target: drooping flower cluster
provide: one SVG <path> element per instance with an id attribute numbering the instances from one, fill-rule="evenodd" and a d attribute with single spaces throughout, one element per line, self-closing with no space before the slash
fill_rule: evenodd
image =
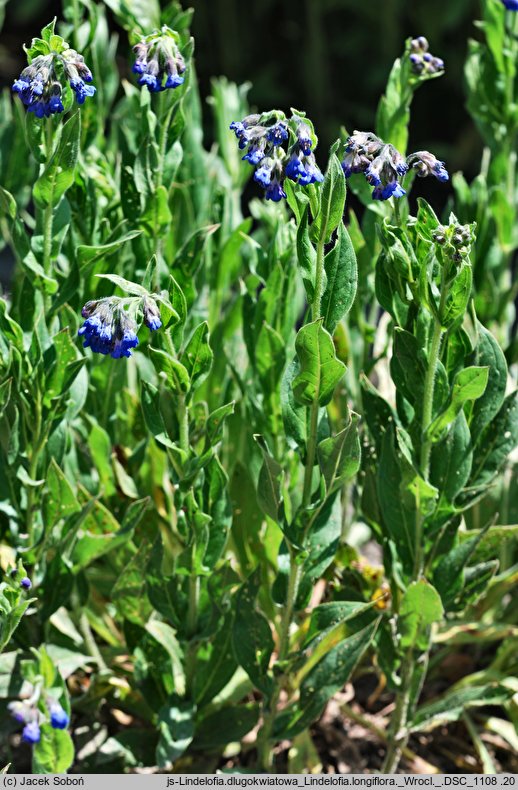
<path id="1" fill-rule="evenodd" d="M 55 48 L 51 49 L 50 44 L 42 39 L 35 39 L 32 47 L 29 51 L 30 63 L 21 73 L 20 77 L 13 82 L 12 90 L 19 95 L 29 112 L 33 112 L 39 119 L 64 111 L 63 96 L 67 86 L 74 92 L 78 104 L 82 105 L 87 97 L 93 96 L 96 90 L 92 84 L 92 74 L 81 55 L 73 49 L 59 36 L 51 36 Z M 30 53 L 33 48 L 37 51 L 48 50 L 47 54 L 39 54 L 32 58 Z"/>
<path id="2" fill-rule="evenodd" d="M 284 184 L 286 177 L 304 187 L 323 180 L 323 175 L 317 165 L 313 151 L 316 144 L 316 139 L 309 124 L 300 116 L 294 115 L 288 119 L 281 112 L 273 111 L 260 115 L 256 114 L 247 116 L 241 121 L 233 121 L 229 127 L 235 134 L 239 142 L 239 148 L 246 151 L 242 158 L 255 168 L 254 180 L 264 188 L 266 199 L 277 202 L 286 197 Z"/>
<path id="3" fill-rule="evenodd" d="M 349 179 L 350 175 L 362 173 L 370 185 L 374 187 L 372 198 L 378 200 L 386 200 L 392 197 L 399 198 L 407 193 L 399 181 L 408 171 L 410 167 L 416 170 L 417 175 L 422 177 L 432 175 L 441 181 L 447 181 L 449 176 L 443 162 L 437 160 L 434 155 L 426 151 L 421 151 L 411 154 L 405 159 L 393 145 L 387 144 L 373 133 L 355 131 L 353 135 L 348 138 L 345 144 L 345 154 L 342 165 L 345 177 Z"/>
<path id="4" fill-rule="evenodd" d="M 145 86 L 152 92 L 159 92 L 169 88 L 175 89 L 185 82 L 183 75 L 186 70 L 186 64 L 178 46 L 179 35 L 164 25 L 161 32 L 155 32 L 144 38 L 133 47 L 136 55 L 136 60 L 132 68 L 133 72 L 139 75 L 139 85 Z"/>
<path id="5" fill-rule="evenodd" d="M 8 704 L 8 709 L 14 719 L 18 722 L 24 724 L 22 732 L 22 740 L 27 743 L 31 744 L 35 744 L 39 742 L 41 737 L 41 732 L 40 728 L 41 724 L 48 720 L 54 729 L 65 729 L 68 725 L 70 721 L 70 717 L 59 702 L 52 697 L 48 696 L 45 701 L 45 707 L 48 715 L 43 714 L 38 705 L 40 701 L 40 689 L 36 688 L 34 694 L 30 699 L 22 701 L 18 700 L 12 702 Z"/>
<path id="6" fill-rule="evenodd" d="M 412 154 L 407 157 L 407 164 L 414 169 L 419 177 L 435 176 L 440 181 L 444 182 L 449 180 L 449 174 L 445 167 L 445 163 L 439 160 L 431 153 L 427 151 L 420 151 Z"/>
<path id="7" fill-rule="evenodd" d="M 84 338 L 83 347 L 91 348 L 93 352 L 111 356 L 115 359 L 132 356 L 131 349 L 135 348 L 139 342 L 137 335 L 137 316 L 140 310 L 143 312 L 143 320 L 147 327 L 153 331 L 159 329 L 162 325 L 158 306 L 151 296 L 125 298 L 109 297 L 87 302 L 82 309 L 82 316 L 86 319 L 77 333 Z M 129 305 L 127 310 L 124 305 Z"/>
<path id="8" fill-rule="evenodd" d="M 432 55 L 429 51 L 429 42 L 423 35 L 411 40 L 411 49 L 409 57 L 413 72 L 418 75 L 432 75 L 445 70 L 444 61 L 441 59 Z"/>

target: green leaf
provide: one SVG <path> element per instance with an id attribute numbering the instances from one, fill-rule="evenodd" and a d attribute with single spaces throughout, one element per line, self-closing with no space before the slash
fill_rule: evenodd
<path id="1" fill-rule="evenodd" d="M 345 207 L 346 185 L 343 169 L 336 153 L 331 154 L 321 191 L 320 210 L 312 226 L 312 235 L 326 243 L 330 240 L 333 232 L 338 226 L 342 219 Z"/>
<path id="2" fill-rule="evenodd" d="M 441 492 L 441 496 L 445 498 L 447 502 L 453 503 L 456 497 L 462 490 L 469 478 L 472 466 L 473 455 L 471 435 L 464 412 L 460 411 L 443 441 L 435 445 L 432 450 L 431 463 L 431 482 Z"/>
<path id="3" fill-rule="evenodd" d="M 508 374 L 506 359 L 499 345 L 493 335 L 477 321 L 478 337 L 478 343 L 475 350 L 475 361 L 477 365 L 489 367 L 489 376 L 487 386 L 483 394 L 478 398 L 473 407 L 470 422 L 470 429 L 476 440 L 488 423 L 496 416 L 504 401 Z"/>
<path id="4" fill-rule="evenodd" d="M 214 410 L 207 419 L 206 426 L 207 437 L 212 447 L 221 440 L 226 418 L 235 412 L 235 403 L 233 400 L 232 402 L 224 405 Z"/>
<path id="5" fill-rule="evenodd" d="M 126 293 L 130 295 L 143 297 L 148 295 L 148 291 L 138 284 L 131 282 L 120 276 L 112 274 L 97 274 L 96 277 L 107 279 L 115 284 Z"/>
<path id="6" fill-rule="evenodd" d="M 468 563 L 484 534 L 486 530 L 480 530 L 477 534 L 455 546 L 441 559 L 433 573 L 433 583 L 440 594 L 444 605 L 447 609 L 451 609 L 463 590 L 465 583 L 465 570 Z"/>
<path id="7" fill-rule="evenodd" d="M 181 357 L 181 361 L 188 373 L 191 380 L 191 386 L 198 385 L 206 378 L 210 371 L 213 359 L 213 353 L 209 343 L 209 328 L 207 322 L 202 322 L 195 330 L 191 336 Z"/>
<path id="8" fill-rule="evenodd" d="M 296 704 L 284 710 L 277 718 L 275 726 L 275 738 L 285 737 L 290 738 L 303 730 L 319 717 L 326 702 L 345 685 L 365 652 L 372 642 L 379 622 L 375 622 L 344 640 L 328 652 L 325 656 L 309 673 L 304 679 L 300 691 L 300 699 Z"/>
<path id="9" fill-rule="evenodd" d="M 265 440 L 261 435 L 254 435 L 254 438 L 261 450 L 263 457 L 263 463 L 259 474 L 257 488 L 257 496 L 259 504 L 264 513 L 274 520 L 277 523 L 279 519 L 282 503 L 281 491 L 282 473 L 282 468 L 278 462 L 271 456 Z"/>
<path id="10" fill-rule="evenodd" d="M 171 391 L 177 394 L 184 394 L 188 392 L 191 384 L 188 372 L 182 363 L 175 359 L 169 354 L 161 350 L 150 347 L 151 355 L 157 371 L 163 375 Z"/>
<path id="11" fill-rule="evenodd" d="M 440 596 L 436 589 L 423 578 L 410 584 L 405 592 L 401 601 L 398 621 L 402 648 L 410 647 L 425 650 L 429 647 L 429 632 L 432 624 L 441 620 L 443 613 L 443 607 Z"/>
<path id="12" fill-rule="evenodd" d="M 476 450 L 474 457 L 472 473 L 469 483 L 470 488 L 489 484 L 493 478 L 504 463 L 507 457 L 511 453 L 518 443 L 518 391 L 514 391 L 506 398 L 499 412 L 476 442 Z"/>
<path id="13" fill-rule="evenodd" d="M 90 266 L 98 261 L 107 258 L 117 252 L 125 244 L 140 235 L 143 231 L 133 230 L 115 240 L 102 245 L 95 245 L 91 246 L 83 245 L 78 246 L 76 251 L 78 263 L 81 268 Z"/>
<path id="14" fill-rule="evenodd" d="M 285 369 L 281 382 L 280 389 L 281 407 L 283 422 L 287 440 L 289 445 L 292 449 L 303 448 L 305 444 L 307 435 L 306 416 L 306 411 L 304 407 L 296 403 L 293 388 L 293 383 L 300 371 L 300 366 L 296 358 Z"/>
<path id="15" fill-rule="evenodd" d="M 158 722 L 159 740 L 156 751 L 157 762 L 160 769 L 171 769 L 174 763 L 186 750 L 192 741 L 194 733 L 196 707 L 190 702 L 179 698 L 175 696 L 160 709 Z"/>
<path id="16" fill-rule="evenodd" d="M 443 312 L 439 317 L 441 324 L 444 329 L 451 329 L 457 322 L 461 321 L 467 309 L 472 289 L 472 269 L 470 265 L 465 263 L 457 274 L 449 291 L 446 300 Z"/>
<path id="17" fill-rule="evenodd" d="M 173 674 L 175 692 L 182 697 L 185 693 L 185 673 L 183 667 L 183 652 L 174 630 L 170 625 L 158 620 L 152 620 L 145 625 L 146 630 L 167 652 L 171 660 L 172 676 Z"/>
<path id="18" fill-rule="evenodd" d="M 323 440 L 318 446 L 317 452 L 319 465 L 326 484 L 326 495 L 328 496 L 353 477 L 357 472 L 360 466 L 361 449 L 358 431 L 358 417 L 355 413 L 349 416 L 348 425 L 337 435 Z"/>
<path id="19" fill-rule="evenodd" d="M 455 377 L 449 403 L 446 407 L 430 425 L 427 431 L 429 438 L 433 441 L 437 441 L 441 436 L 443 432 L 455 419 L 467 401 L 474 400 L 483 395 L 487 385 L 489 374 L 489 367 L 472 367 L 466 368 L 458 373 Z"/>
<path id="20" fill-rule="evenodd" d="M 48 529 L 52 529 L 56 526 L 58 521 L 80 511 L 81 507 L 76 497 L 72 486 L 53 458 L 47 471 L 47 492 L 44 498 L 43 509 L 44 521 Z"/>
<path id="21" fill-rule="evenodd" d="M 57 147 L 45 169 L 34 185 L 33 190 L 34 198 L 37 204 L 43 207 L 50 206 L 54 207 L 72 184 L 74 180 L 74 175 L 79 153 L 80 131 L 81 124 L 79 111 L 76 111 L 63 125 L 61 136 Z"/>
<path id="22" fill-rule="evenodd" d="M 335 388 L 345 372 L 345 365 L 337 359 L 332 338 L 322 325 L 322 318 L 306 325 L 300 329 L 297 335 L 295 347 L 300 363 L 301 370 L 293 382 L 293 387 L 295 399 L 304 405 L 310 405 L 316 401 L 322 406 L 327 404 L 331 400 Z"/>
<path id="23" fill-rule="evenodd" d="M 270 661 L 274 646 L 270 625 L 264 616 L 256 608 L 255 603 L 260 583 L 259 573 L 257 570 L 241 588 L 237 595 L 234 621 L 233 626 L 233 650 L 237 661 L 249 676 L 255 687 L 269 696 L 273 688 L 273 681 L 268 672 Z"/>
<path id="24" fill-rule="evenodd" d="M 438 699 L 419 708 L 409 726 L 410 732 L 425 732 L 433 730 L 435 727 L 456 721 L 460 718 L 464 710 L 475 707 L 499 705 L 505 703 L 512 695 L 512 690 L 496 683 L 477 687 L 470 687 L 458 690 L 451 690 Z"/>
<path id="25" fill-rule="evenodd" d="M 203 643 L 198 650 L 197 657 L 197 670 L 194 681 L 194 694 L 196 702 L 200 708 L 210 703 L 227 684 L 235 673 L 237 665 L 232 648 L 232 614 L 228 613 L 213 639 Z"/>
<path id="26" fill-rule="evenodd" d="M 306 291 L 308 302 L 312 303 L 314 296 L 314 292 L 316 273 L 316 251 L 310 240 L 308 223 L 309 213 L 309 207 L 306 207 L 302 215 L 297 231 L 297 254 L 298 262 Z"/>
<path id="27" fill-rule="evenodd" d="M 43 724 L 40 729 L 41 733 L 40 741 L 33 746 L 32 757 L 32 772 L 36 774 L 64 774 L 70 767 L 74 759 L 74 747 L 70 734 L 65 730 L 55 729 L 49 724 Z"/>
<path id="28" fill-rule="evenodd" d="M 278 381 L 283 371 L 286 359 L 286 343 L 279 333 L 264 321 L 260 329 L 256 342 L 256 367 L 266 395 L 276 392 L 278 387 Z"/>
<path id="29" fill-rule="evenodd" d="M 351 239 L 343 223 L 341 221 L 338 226 L 337 238 L 333 248 L 325 255 L 324 264 L 327 280 L 327 284 L 323 294 L 321 307 L 324 327 L 332 335 L 340 320 L 348 313 L 353 303 L 356 294 L 358 277 L 358 270 L 355 252 Z"/>
<path id="30" fill-rule="evenodd" d="M 196 728 L 193 745 L 194 750 L 211 750 L 221 748 L 230 743 L 238 742 L 257 725 L 261 709 L 258 703 L 247 703 L 239 705 L 226 706 L 218 710 L 210 713 L 200 721 Z"/>

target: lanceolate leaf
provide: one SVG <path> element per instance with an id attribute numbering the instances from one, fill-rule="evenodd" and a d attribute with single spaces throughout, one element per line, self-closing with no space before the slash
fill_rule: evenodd
<path id="1" fill-rule="evenodd" d="M 276 723 L 276 737 L 292 737 L 303 730 L 320 715 L 325 704 L 348 680 L 362 656 L 372 641 L 379 623 L 375 622 L 362 630 L 344 640 L 331 650 L 324 657 L 305 678 L 300 689 L 300 699 L 298 703 L 281 714 Z"/>
<path id="2" fill-rule="evenodd" d="M 349 417 L 349 423 L 340 433 L 321 442 L 318 447 L 318 460 L 326 485 L 326 492 L 328 496 L 355 475 L 359 468 L 361 450 L 357 424 L 358 416 L 354 414 Z"/>
<path id="3" fill-rule="evenodd" d="M 455 418 L 460 411 L 464 404 L 468 401 L 477 399 L 483 394 L 487 384 L 489 372 L 488 367 L 468 367 L 457 374 L 454 381 L 449 404 L 447 406 L 437 418 L 433 421 L 428 430 L 428 434 L 432 441 L 437 441 L 442 433 Z"/>
<path id="4" fill-rule="evenodd" d="M 334 247 L 325 257 L 324 265 L 327 278 L 327 284 L 322 299 L 323 326 L 332 334 L 338 323 L 348 312 L 353 304 L 357 288 L 358 272 L 355 252 L 349 234 L 341 221 L 338 226 L 337 237 Z"/>
<path id="5" fill-rule="evenodd" d="M 422 579 L 413 583 L 407 588 L 400 604 L 399 617 L 401 644 L 402 648 L 415 647 L 425 651 L 429 643 L 429 631 L 432 624 L 440 620 L 443 614 L 443 607 L 440 596 L 433 586 L 423 579 Z"/>
<path id="6" fill-rule="evenodd" d="M 315 400 L 321 405 L 326 405 L 331 399 L 335 388 L 345 371 L 345 365 L 337 359 L 332 339 L 328 332 L 323 328 L 321 319 L 304 326 L 299 332 L 296 341 L 296 350 L 300 361 L 301 371 L 292 383 L 296 400 L 305 405 L 311 405 Z"/>
<path id="7" fill-rule="evenodd" d="M 42 206 L 56 206 L 63 195 L 72 184 L 79 151 L 80 127 L 80 112 L 78 111 L 67 120 L 63 126 L 61 137 L 56 150 L 45 169 L 34 185 L 33 194 L 36 202 Z"/>

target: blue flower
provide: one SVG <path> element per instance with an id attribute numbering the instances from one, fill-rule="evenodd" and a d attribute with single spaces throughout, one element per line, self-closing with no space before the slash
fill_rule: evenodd
<path id="1" fill-rule="evenodd" d="M 297 182 L 300 177 L 305 175 L 305 170 L 301 160 L 301 154 L 296 150 L 291 156 L 286 165 L 285 169 L 285 173 L 287 177 L 296 182 Z"/>
<path id="2" fill-rule="evenodd" d="M 266 189 L 270 184 L 272 177 L 272 172 L 275 164 L 273 159 L 270 158 L 266 158 L 262 160 L 260 167 L 257 168 L 254 173 L 254 180 Z"/>
<path id="3" fill-rule="evenodd" d="M 87 97 L 91 97 L 96 93 L 96 88 L 92 85 L 87 85 L 81 77 L 76 79 L 71 79 L 69 84 L 74 91 L 76 95 L 76 99 L 78 104 L 82 105 Z"/>
<path id="4" fill-rule="evenodd" d="M 152 92 L 159 92 L 166 89 L 175 89 L 184 83 L 184 79 L 182 75 L 186 70 L 186 64 L 177 44 L 178 34 L 164 26 L 161 32 L 150 35 L 135 45 L 134 49 L 136 59 L 132 67 L 133 72 L 140 75 L 139 85 L 147 87 Z"/>
<path id="5" fill-rule="evenodd" d="M 317 165 L 313 154 L 309 154 L 308 156 L 304 156 L 302 160 L 303 173 L 299 178 L 298 183 L 303 186 L 323 181 L 324 177 Z"/>
<path id="6" fill-rule="evenodd" d="M 143 73 L 138 82 L 140 86 L 147 86 L 151 92 L 160 92 L 162 89 L 161 83 L 158 78 L 154 74 L 150 73 Z"/>
<path id="7" fill-rule="evenodd" d="M 266 190 L 265 194 L 265 198 L 274 202 L 278 202 L 282 199 L 287 197 L 287 196 L 283 188 L 283 183 L 276 177 L 274 177 L 269 185 Z"/>
<path id="8" fill-rule="evenodd" d="M 251 141 L 247 153 L 241 158 L 246 161 L 248 161 L 252 165 L 257 165 L 264 158 L 265 154 L 265 140 L 266 139 L 262 138 L 256 141 Z"/>
<path id="9" fill-rule="evenodd" d="M 280 145 L 287 140 L 288 140 L 289 136 L 287 127 L 286 122 L 280 121 L 275 124 L 269 128 L 266 134 L 267 140 L 275 146 Z"/>
<path id="10" fill-rule="evenodd" d="M 55 701 L 51 701 L 48 706 L 49 707 L 50 719 L 51 726 L 55 729 L 65 729 L 68 725 L 70 720 L 69 716 L 59 703 Z"/>
<path id="11" fill-rule="evenodd" d="M 296 130 L 297 140 L 300 149 L 306 156 L 311 153 L 313 141 L 312 142 L 311 130 L 307 124 L 301 122 L 298 125 Z"/>
<path id="12" fill-rule="evenodd" d="M 377 186 L 373 191 L 372 196 L 374 200 L 386 200 L 392 197 L 395 198 L 401 198 L 407 193 L 397 181 L 393 181 L 383 186 Z"/>
<path id="13" fill-rule="evenodd" d="M 419 177 L 433 176 L 443 183 L 449 180 L 449 175 L 444 162 L 439 160 L 431 153 L 427 151 L 419 151 L 410 155 L 407 160 L 409 166 L 414 169 Z"/>
<path id="14" fill-rule="evenodd" d="M 124 328 L 120 327 L 118 333 L 116 334 L 111 352 L 111 356 L 115 359 L 132 356 L 131 349 L 135 348 L 139 343 L 135 328 L 129 327 Z"/>
<path id="15" fill-rule="evenodd" d="M 34 744 L 39 742 L 41 735 L 39 726 L 36 721 L 32 721 L 25 725 L 22 732 L 22 740 L 27 743 Z"/>
<path id="16" fill-rule="evenodd" d="M 171 74 L 166 78 L 165 88 L 171 88 L 173 89 L 180 86 L 184 82 L 184 78 L 178 74 Z"/>
<path id="17" fill-rule="evenodd" d="M 27 703 L 16 700 L 17 701 L 10 702 L 7 707 L 12 717 L 17 721 L 25 724 L 34 718 L 34 711 Z"/>
<path id="18" fill-rule="evenodd" d="M 146 297 L 143 302 L 143 308 L 144 322 L 151 331 L 157 331 L 162 325 L 159 308 L 153 299 Z"/>
<path id="19" fill-rule="evenodd" d="M 20 581 L 20 586 L 25 590 L 30 590 L 32 586 L 31 580 L 27 577 L 23 577 Z"/>
<path id="20" fill-rule="evenodd" d="M 514 11 L 518 11 L 518 0 L 501 0 L 501 1 L 507 10 Z"/>

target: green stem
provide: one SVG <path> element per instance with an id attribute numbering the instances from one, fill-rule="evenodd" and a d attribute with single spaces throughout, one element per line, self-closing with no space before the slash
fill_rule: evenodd
<path id="1" fill-rule="evenodd" d="M 403 751 L 406 747 L 409 737 L 405 730 L 406 726 L 412 684 L 413 668 L 414 663 L 412 650 L 410 649 L 405 656 L 402 664 L 401 681 L 401 687 L 398 691 L 395 710 L 392 716 L 387 736 L 388 746 L 384 762 L 380 772 L 382 774 L 388 774 L 395 773 L 398 767 Z"/>
<path id="2" fill-rule="evenodd" d="M 295 608 L 302 572 L 302 564 L 297 562 L 292 548 L 290 545 L 290 567 L 286 600 L 281 622 L 279 637 L 278 661 L 284 661 L 289 651 L 289 632 Z M 316 454 L 318 435 L 319 402 L 316 398 L 310 407 L 308 436 L 302 500 L 302 508 L 306 509 L 311 502 L 313 470 Z M 275 687 L 269 702 L 268 710 L 264 717 L 259 739 L 258 750 L 261 767 L 265 770 L 270 770 L 273 763 L 273 757 L 270 745 L 270 741 L 283 681 L 281 677 L 276 680 Z M 325 225 L 321 230 L 316 252 L 316 268 L 314 296 L 311 307 L 312 322 L 321 318 L 321 305 L 323 285 L 325 241 L 327 230 Z M 307 533 L 307 527 L 302 540 L 303 544 Z"/>
<path id="3" fill-rule="evenodd" d="M 278 662 L 284 661 L 289 653 L 289 633 L 301 577 L 302 565 L 296 562 L 290 546 L 290 569 L 286 602 L 281 622 L 279 637 Z M 267 713 L 265 714 L 258 742 L 259 763 L 264 770 L 269 771 L 273 766 L 273 754 L 269 744 L 276 716 L 278 703 L 283 684 L 282 677 L 277 679 L 269 704 Z"/>
<path id="4" fill-rule="evenodd" d="M 429 467 L 432 442 L 428 439 L 426 434 L 432 420 L 435 383 L 443 333 L 443 329 L 439 319 L 435 317 L 427 369 L 424 385 L 421 430 L 422 443 L 420 464 L 421 472 L 426 481 L 429 476 Z M 444 274 L 444 267 L 441 267 L 441 289 L 439 310 L 438 314 L 440 318 L 443 314 L 447 292 L 446 285 L 446 278 Z"/>
<path id="5" fill-rule="evenodd" d="M 319 401 L 315 399 L 310 408 L 309 432 L 308 434 L 307 449 L 303 491 L 302 505 L 304 509 L 310 504 L 313 472 L 318 435 Z M 321 304 L 323 285 L 324 261 L 324 242 L 326 230 L 323 227 L 317 247 L 316 253 L 316 266 L 315 287 L 314 296 L 312 304 L 312 320 L 315 321 L 321 318 Z"/>
<path id="6" fill-rule="evenodd" d="M 40 453 L 45 442 L 45 438 L 41 431 L 42 423 L 42 409 L 39 394 L 36 399 L 34 418 L 34 439 L 28 473 L 30 479 L 35 480 L 37 475 Z M 35 494 L 36 490 L 34 486 L 29 486 L 27 492 L 26 515 L 25 525 L 29 546 L 33 544 L 33 519 L 35 500 Z"/>
<path id="7" fill-rule="evenodd" d="M 43 219 L 43 267 L 44 271 L 47 276 L 52 276 L 52 245 L 53 219 L 54 209 L 51 203 L 44 208 Z M 53 150 L 53 130 L 51 118 L 47 118 L 45 128 L 45 144 L 46 164 L 48 164 L 52 156 Z M 47 311 L 50 306 L 50 298 L 48 294 L 45 294 L 44 299 L 45 310 Z"/>
<path id="8" fill-rule="evenodd" d="M 86 613 L 83 610 L 79 620 L 79 628 L 82 635 L 89 654 L 95 659 L 101 671 L 107 671 L 108 669 L 96 642 L 89 623 Z"/>

